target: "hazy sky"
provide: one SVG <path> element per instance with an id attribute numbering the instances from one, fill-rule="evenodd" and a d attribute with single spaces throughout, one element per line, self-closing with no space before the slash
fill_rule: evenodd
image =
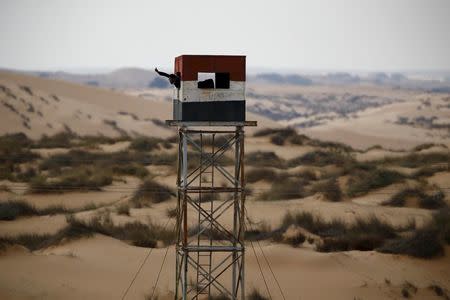
<path id="1" fill-rule="evenodd" d="M 245 54 L 250 67 L 261 67 L 298 70 L 314 69 L 341 70 L 385 70 L 450 69 L 450 0 L 389 0 L 271 1 L 172 1 L 131 1 L 29 0 L 0 0 L 0 68 L 33 69 L 44 69 L 113 68 L 127 66 L 143 67 L 172 66 L 174 57 L 181 54 Z"/>

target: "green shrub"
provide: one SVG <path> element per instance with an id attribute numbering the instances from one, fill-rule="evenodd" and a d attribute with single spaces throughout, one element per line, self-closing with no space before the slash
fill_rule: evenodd
<path id="1" fill-rule="evenodd" d="M 418 203 L 421 208 L 432 209 L 437 209 L 442 208 L 446 206 L 445 197 L 444 193 L 440 191 L 434 193 L 430 195 L 425 193 L 424 191 L 418 188 L 406 188 L 393 195 L 390 199 L 383 203 L 383 205 L 386 205 L 399 207 L 404 206 L 407 199 L 417 199 Z"/>
<path id="2" fill-rule="evenodd" d="M 19 216 L 23 216 L 32 215 L 36 214 L 36 210 L 34 207 L 27 203 L 23 201 L 9 201 L 5 202 L 0 202 L 0 220 L 6 220 L 8 221 L 16 219 Z"/>
<path id="3" fill-rule="evenodd" d="M 131 141 L 130 148 L 131 149 L 139 151 L 149 151 L 156 150 L 160 149 L 159 144 L 159 143 L 163 142 L 160 138 L 148 137 L 141 136 Z"/>
<path id="4" fill-rule="evenodd" d="M 64 171 L 61 176 L 54 180 L 50 180 L 43 176 L 39 176 L 30 181 L 29 185 L 30 187 L 29 191 L 32 193 L 57 193 L 78 190 L 100 190 L 101 187 L 112 184 L 113 179 L 112 174 L 106 170 L 84 167 L 77 168 Z"/>
<path id="5" fill-rule="evenodd" d="M 440 233 L 441 239 L 450 245 L 450 210 L 447 206 L 446 208 L 441 209 L 434 213 L 433 216 L 433 225 Z"/>
<path id="6" fill-rule="evenodd" d="M 176 218 L 178 210 L 176 206 L 172 207 L 170 207 L 166 209 L 166 216 L 169 218 Z"/>
<path id="7" fill-rule="evenodd" d="M 445 201 L 445 196 L 443 192 L 442 191 L 438 191 L 430 195 L 424 195 L 424 197 L 420 198 L 419 204 L 421 208 L 430 209 L 439 209 L 447 206 L 447 204 Z"/>
<path id="8" fill-rule="evenodd" d="M 302 198 L 306 196 L 306 194 L 303 187 L 306 183 L 301 179 L 297 179 L 290 178 L 282 180 L 278 180 L 273 183 L 268 191 L 263 193 L 259 196 L 259 200 L 267 200 L 271 201 L 276 200 L 291 199 Z"/>
<path id="9" fill-rule="evenodd" d="M 120 205 L 117 208 L 117 214 L 121 215 L 125 215 L 130 216 L 130 208 L 128 204 L 125 203 Z"/>
<path id="10" fill-rule="evenodd" d="M 424 258 L 432 258 L 438 256 L 444 255 L 444 250 L 439 236 L 439 232 L 435 229 L 429 228 L 421 229 L 415 231 L 412 235 L 405 237 L 399 238 L 388 242 L 381 247 L 376 250 L 383 253 L 403 254 L 415 257 Z"/>
<path id="11" fill-rule="evenodd" d="M 342 200 L 342 192 L 338 183 L 337 178 L 331 178 L 322 183 L 317 184 L 313 186 L 313 191 L 322 193 L 326 199 L 333 202 L 337 202 Z"/>
<path id="12" fill-rule="evenodd" d="M 268 152 L 258 151 L 256 152 L 252 152 L 245 155 L 245 160 L 248 165 L 260 167 L 265 167 L 284 168 L 285 164 L 285 161 L 279 157 L 273 152 Z"/>
<path id="13" fill-rule="evenodd" d="M 322 237 L 322 243 L 318 244 L 316 249 L 323 252 L 357 250 L 365 251 L 372 250 L 381 245 L 386 239 L 390 239 L 397 236 L 396 229 L 390 225 L 380 220 L 373 216 L 365 219 L 359 218 L 353 223 L 349 224 L 337 219 L 326 222 L 321 218 L 305 211 L 298 213 L 287 213 L 283 218 L 279 231 L 285 231 L 288 227 L 292 225 L 304 228 L 310 232 Z"/>
<path id="14" fill-rule="evenodd" d="M 39 148 L 68 148 L 72 147 L 72 142 L 79 137 L 74 133 L 70 131 L 65 131 L 63 132 L 57 133 L 51 136 L 44 135 L 35 143 L 34 147 Z"/>
<path id="15" fill-rule="evenodd" d="M 277 179 L 277 172 L 271 169 L 267 168 L 255 168 L 246 172 L 246 181 L 250 183 L 252 183 L 263 180 L 269 181 L 273 181 Z"/>
<path id="16" fill-rule="evenodd" d="M 130 164 L 125 164 L 117 165 L 113 166 L 112 169 L 113 173 L 120 175 L 128 175 L 135 176 L 140 178 L 144 178 L 148 176 L 150 174 L 148 170 L 144 167 L 141 165 L 134 163 L 128 163 Z"/>
<path id="17" fill-rule="evenodd" d="M 301 232 L 297 232 L 296 234 L 292 236 L 287 238 L 286 241 L 289 244 L 294 247 L 298 247 L 299 246 L 305 242 L 306 238 Z"/>
<path id="18" fill-rule="evenodd" d="M 310 152 L 309 152 L 301 156 L 292 159 L 287 162 L 287 166 L 291 168 L 291 167 L 295 167 L 301 165 L 324 166 L 329 165 L 333 165 L 342 166 L 352 161 L 353 161 L 352 157 L 346 154 L 342 154 L 338 152 L 323 151 L 319 150 Z"/>
<path id="19" fill-rule="evenodd" d="M 432 166 L 424 166 L 422 167 L 411 175 L 411 178 L 414 178 L 429 177 L 433 175 L 438 172 L 448 171 L 448 167 L 443 165 L 439 165 L 435 166 L 431 165 Z"/>
<path id="20" fill-rule="evenodd" d="M 404 179 L 404 176 L 398 172 L 384 169 L 375 169 L 374 171 L 368 172 L 359 172 L 351 177 L 348 183 L 348 192 L 347 192 L 350 197 L 357 196 L 365 194 L 374 189 L 384 187 L 400 181 Z"/>
<path id="21" fill-rule="evenodd" d="M 132 200 L 133 205 L 138 208 L 148 206 L 152 203 L 159 203 L 168 200 L 171 196 L 175 196 L 175 193 L 168 187 L 164 185 L 160 184 L 152 179 L 148 178 L 142 182 L 134 194 Z"/>
<path id="22" fill-rule="evenodd" d="M 413 153 L 405 156 L 384 158 L 383 160 L 377 162 L 377 163 L 392 164 L 398 165 L 404 167 L 412 168 L 416 168 L 429 165 L 442 163 L 447 164 L 450 160 L 450 153 L 444 153 L 435 152 L 431 153 Z"/>

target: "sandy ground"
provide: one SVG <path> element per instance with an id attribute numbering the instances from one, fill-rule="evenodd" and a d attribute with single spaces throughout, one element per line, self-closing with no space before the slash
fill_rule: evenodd
<path id="1" fill-rule="evenodd" d="M 31 253 L 18 245 L 0 253 L 0 299 L 120 299 L 147 253 L 152 252 L 125 299 L 141 299 L 150 294 L 167 248 L 150 249 L 131 246 L 125 242 L 101 235 L 69 242 Z M 319 253 L 307 242 L 299 248 L 265 242 L 260 242 L 283 289 L 286 299 L 400 299 L 403 282 L 408 281 L 419 288 L 413 299 L 439 299 L 427 287 L 434 283 L 450 291 L 450 247 L 446 248 L 447 256 L 440 258 L 426 260 L 394 255 L 355 251 L 332 253 Z M 147 120 L 153 118 L 164 119 L 169 117 L 171 106 L 165 98 L 170 97 L 162 90 L 127 91 L 127 95 L 108 90 L 4 72 L 0 72 L 0 83 L 10 88 L 18 99 L 13 100 L 0 93 L 0 99 L 12 104 L 20 111 L 17 115 L 0 104 L 0 134 L 24 130 L 21 113 L 29 117 L 31 129 L 25 132 L 36 139 L 44 133 L 51 134 L 64 129 L 64 124 L 80 134 L 120 135 L 118 130 L 104 123 L 104 119 L 116 120 L 118 127 L 130 134 L 144 134 L 166 137 L 174 133 Z M 262 202 L 249 197 L 246 205 L 249 217 L 256 224 L 265 223 L 276 229 L 287 212 L 306 211 L 322 216 L 325 220 L 338 219 L 351 222 L 358 218 L 367 218 L 374 216 L 395 226 L 403 226 L 414 220 L 419 227 L 429 221 L 432 211 L 412 207 L 387 207 L 378 205 L 404 186 L 397 184 L 373 191 L 364 196 L 336 203 L 327 202 L 319 194 L 302 199 Z M 41 209 L 58 204 L 74 211 L 93 203 L 96 209 L 75 213 L 76 218 L 88 220 L 99 212 L 109 212 L 114 223 L 119 224 L 135 221 L 164 224 L 168 221 L 167 210 L 177 205 L 175 199 L 140 209 L 130 208 L 130 216 L 116 214 L 116 206 L 127 202 L 140 181 L 127 176 L 124 181 L 116 181 L 101 192 L 81 192 L 47 195 L 28 195 L 23 183 L 0 182 L 10 188 L 12 192 L 0 191 L 0 201 L 21 199 Z M 386 145 L 393 148 L 407 148 L 426 141 L 438 141 L 437 137 L 425 138 L 419 130 L 412 135 L 405 128 L 385 122 L 407 107 L 393 106 L 391 115 L 383 108 L 368 110 L 353 121 L 340 121 L 307 132 L 314 136 L 344 142 L 363 148 L 376 144 Z M 24 233 L 53 233 L 67 225 L 65 215 L 26 217 L 11 221 L 0 221 L 0 236 L 7 235 L 12 236 Z M 275 146 L 265 137 L 246 139 L 246 152 L 259 151 L 274 151 L 282 158 L 289 159 L 311 151 L 310 146 Z M 249 292 L 254 286 L 261 291 L 265 289 L 251 244 L 247 244 L 246 259 L 246 287 Z M 174 248 L 170 246 L 157 291 L 162 296 L 173 290 L 175 269 Z M 177 180 L 171 168 L 164 166 L 148 166 L 149 170 L 156 180 L 173 187 Z M 305 92 L 331 91 L 379 94 L 381 90 L 371 87 L 351 87 L 349 91 L 342 87 L 305 87 Z M 405 154 L 398 151 L 374 149 L 363 153 L 356 153 L 356 160 L 365 161 Z M 450 172 L 439 172 L 427 179 L 430 184 L 448 188 L 450 181 Z M 273 299 L 282 299 L 265 263 L 263 269 Z M 93 151 L 115 152 L 128 148 L 128 141 L 111 145 L 102 145 Z M 259 127 L 277 127 L 277 123 L 248 113 L 248 119 L 258 119 Z M 388 90 L 390 97 L 415 97 L 412 91 Z M 68 149 L 34 149 L 43 156 L 64 152 Z M 231 227 L 231 210 L 219 219 L 227 227 Z M 27 112 L 27 103 L 32 103 L 43 115 Z M 32 97 L 20 89 L 18 85 L 27 85 L 34 91 Z M 188 221 L 191 226 L 198 220 L 190 209 Z M 270 188 L 268 183 L 258 182 L 255 187 L 261 190 Z M 448 151 L 442 147 L 434 147 L 423 151 Z M 395 168 L 403 173 L 410 174 L 415 169 Z M 258 257 L 262 261 L 260 249 L 254 244 Z M 289 92 L 297 92 L 293 87 L 282 87 Z M 300 172 L 305 167 L 298 167 L 288 172 Z M 50 100 L 54 93 L 61 101 Z M 261 85 L 261 92 L 270 91 Z M 225 273 L 227 283 L 232 277 Z M 50 104 L 46 104 L 40 97 L 47 99 Z M 249 136 L 256 129 L 248 129 Z"/>
<path id="2" fill-rule="evenodd" d="M 323 254 L 314 251 L 307 246 L 298 249 L 280 245 L 263 244 L 262 248 L 269 259 L 285 295 L 286 299 L 370 299 L 401 299 L 401 286 L 406 280 L 420 288 L 414 299 L 439 299 L 426 288 L 433 283 L 448 289 L 450 285 L 449 256 L 429 261 L 376 253 L 354 251 L 342 253 Z M 137 269 L 150 249 L 134 247 L 98 234 L 95 238 L 80 240 L 40 252 L 30 253 L 24 250 L 16 249 L 6 255 L 0 256 L 0 298 L 8 299 L 120 299 Z M 152 292 L 166 249 L 154 249 L 125 299 L 141 299 Z M 246 257 L 246 284 L 249 290 L 254 287 L 262 291 L 266 291 L 256 263 L 254 252 L 248 249 Z M 173 289 L 174 273 L 174 250 L 171 246 L 157 289 L 158 293 L 162 295 Z M 266 279 L 273 299 L 282 299 L 273 279 L 265 266 Z M 255 245 L 258 258 L 262 260 L 260 249 Z"/>

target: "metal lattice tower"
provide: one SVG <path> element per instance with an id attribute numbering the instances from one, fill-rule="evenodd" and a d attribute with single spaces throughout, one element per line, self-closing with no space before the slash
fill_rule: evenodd
<path id="1" fill-rule="evenodd" d="M 178 127 L 179 136 L 177 185 L 178 189 L 176 232 L 177 236 L 176 251 L 176 276 L 175 299 L 207 299 L 213 295 L 225 295 L 233 299 L 245 299 L 244 275 L 245 271 L 245 248 L 244 243 L 245 221 L 244 143 L 244 126 L 255 126 L 256 122 L 248 121 L 222 124 L 235 130 L 218 130 L 214 128 L 207 130 L 194 130 L 185 123 L 175 121 L 170 125 Z"/>

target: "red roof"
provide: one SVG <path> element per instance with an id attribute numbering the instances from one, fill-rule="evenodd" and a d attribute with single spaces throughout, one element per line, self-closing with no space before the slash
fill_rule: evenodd
<path id="1" fill-rule="evenodd" d="M 181 72 L 181 81 L 191 81 L 198 80 L 198 72 L 213 73 L 230 73 L 230 80 L 235 81 L 245 81 L 246 75 L 246 56 L 222 55 L 182 55 L 175 58 L 175 72 Z"/>

